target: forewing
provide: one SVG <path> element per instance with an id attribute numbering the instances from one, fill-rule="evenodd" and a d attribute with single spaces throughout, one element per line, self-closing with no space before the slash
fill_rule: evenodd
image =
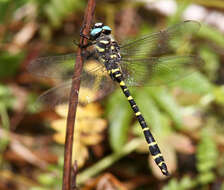
<path id="1" fill-rule="evenodd" d="M 167 56 L 165 57 L 159 57 L 161 58 L 154 57 L 146 59 L 135 59 L 125 60 L 125 59 L 121 62 L 120 66 L 122 70 L 125 82 L 126 82 L 127 86 L 150 86 L 167 84 L 171 82 L 175 81 L 190 74 L 195 71 L 195 68 L 199 68 L 204 63 L 199 57 L 193 56 Z"/>
<path id="2" fill-rule="evenodd" d="M 43 77 L 53 79 L 61 80 L 61 81 L 72 78 L 72 71 L 74 68 L 75 61 L 76 57 L 76 54 L 66 54 L 68 55 L 51 56 L 45 57 L 41 57 L 34 60 L 29 64 L 27 68 L 30 73 L 34 75 L 39 77 Z"/>
<path id="3" fill-rule="evenodd" d="M 115 87 L 113 82 L 112 81 L 109 77 L 103 65 L 98 62 L 94 61 L 88 61 L 87 63 L 86 61 L 80 80 L 81 80 L 81 84 L 79 92 L 79 103 L 84 104 L 86 104 L 90 102 L 96 101 L 102 98 L 111 92 L 114 88 Z M 71 88 L 72 80 L 63 83 L 58 86 L 55 87 L 50 89 L 42 94 L 37 100 L 48 107 L 52 108 L 58 105 L 68 103 Z M 78 80 L 77 77 L 76 79 L 72 79 L 74 80 Z"/>
<path id="4" fill-rule="evenodd" d="M 163 55 L 178 51 L 181 47 L 182 48 L 185 43 L 190 40 L 190 39 L 200 28 L 200 23 L 199 23 L 195 21 L 185 21 L 170 27 L 165 30 L 162 30 L 159 32 L 143 36 L 143 37 L 139 38 L 121 46 L 121 54 L 123 58 L 145 58 L 149 56 L 154 56 Z"/>
<path id="5" fill-rule="evenodd" d="M 51 79 L 57 82 L 63 82 L 72 78 L 76 59 L 76 54 L 74 53 L 70 53 L 72 54 L 61 55 L 55 56 L 41 57 L 34 60 L 27 66 L 28 71 L 32 74 L 39 77 L 42 77 Z M 84 54 L 83 57 L 84 62 L 93 60 L 97 61 L 94 55 L 94 52 L 87 52 L 85 56 Z M 98 70 L 98 64 L 95 69 L 96 70 Z M 94 68 L 92 68 L 92 72 L 94 72 Z"/>

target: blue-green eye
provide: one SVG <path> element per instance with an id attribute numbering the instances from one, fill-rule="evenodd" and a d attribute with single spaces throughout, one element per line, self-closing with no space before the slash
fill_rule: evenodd
<path id="1" fill-rule="evenodd" d="M 103 30 L 107 30 L 111 31 L 111 28 L 108 26 L 103 26 L 102 28 Z"/>
<path id="2" fill-rule="evenodd" d="M 92 30 L 90 34 L 91 36 L 95 36 L 102 31 L 102 28 L 96 28 Z"/>

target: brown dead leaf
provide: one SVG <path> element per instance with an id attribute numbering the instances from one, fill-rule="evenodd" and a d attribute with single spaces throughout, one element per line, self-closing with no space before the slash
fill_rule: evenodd
<path id="1" fill-rule="evenodd" d="M 169 144 L 171 144 L 178 152 L 186 154 L 191 154 L 195 152 L 195 147 L 192 143 L 192 141 L 188 136 L 176 133 L 172 133 L 168 138 L 169 140 Z"/>

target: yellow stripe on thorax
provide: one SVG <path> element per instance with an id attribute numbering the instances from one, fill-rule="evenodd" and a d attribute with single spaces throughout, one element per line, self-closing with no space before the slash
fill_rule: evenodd
<path id="1" fill-rule="evenodd" d="M 101 59 L 100 57 L 100 60 L 103 64 L 106 60 L 102 58 Z"/>
<path id="2" fill-rule="evenodd" d="M 104 44 L 108 44 L 110 42 L 105 40 L 100 40 L 100 43 Z"/>
<path id="3" fill-rule="evenodd" d="M 118 68 L 114 69 L 112 69 L 111 72 L 114 73 L 118 71 L 120 71 L 120 69 Z"/>
<path id="4" fill-rule="evenodd" d="M 96 45 L 96 49 L 100 52 L 104 52 L 106 50 Z"/>
<path id="5" fill-rule="evenodd" d="M 110 58 L 116 58 L 118 56 L 115 54 L 111 55 L 110 54 Z"/>

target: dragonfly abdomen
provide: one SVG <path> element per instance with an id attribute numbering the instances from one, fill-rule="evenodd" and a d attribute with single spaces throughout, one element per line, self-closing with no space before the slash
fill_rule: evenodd
<path id="1" fill-rule="evenodd" d="M 119 84 L 122 90 L 130 104 L 132 109 L 133 110 L 138 121 L 141 126 L 142 129 L 146 140 L 148 144 L 150 153 L 152 154 L 152 157 L 164 175 L 168 176 L 169 175 L 168 170 L 163 157 L 157 143 L 154 138 L 147 125 L 144 118 L 139 109 L 136 103 L 131 95 L 129 90 L 122 78 L 122 73 L 121 73 L 119 68 L 117 68 L 109 71 L 113 76 Z"/>

